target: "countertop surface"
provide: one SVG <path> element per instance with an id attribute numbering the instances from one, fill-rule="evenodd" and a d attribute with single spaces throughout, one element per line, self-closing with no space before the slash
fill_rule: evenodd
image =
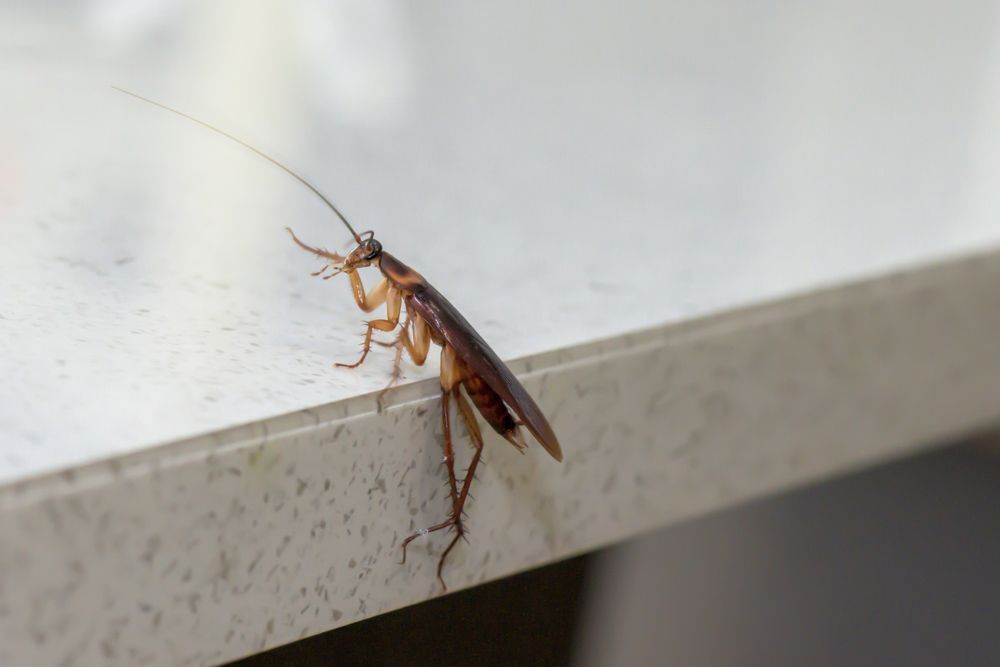
<path id="1" fill-rule="evenodd" d="M 853 13 L 831 2 L 810 9 L 585 3 L 567 15 L 554 4 L 512 3 L 490 6 L 385 3 L 199 4 L 93 2 L 75 6 L 6 6 L 0 24 L 0 219 L 4 228 L 0 251 L 0 482 L 9 482 L 379 390 L 387 380 L 392 356 L 380 348 L 355 372 L 330 367 L 357 354 L 363 319 L 343 278 L 326 282 L 308 275 L 321 265 L 292 245 L 282 228 L 290 224 L 305 240 L 338 249 L 350 237 L 311 194 L 274 167 L 198 126 L 113 91 L 111 84 L 133 89 L 220 125 L 298 169 L 336 202 L 359 229 L 375 229 L 387 249 L 416 268 L 452 300 L 504 359 L 529 356 L 988 248 L 1000 242 L 1000 133 L 1000 61 L 996 60 L 995 5 L 965 2 L 962 9 L 896 13 L 891 2 Z M 434 365 L 405 368 L 406 380 L 434 377 Z"/>
<path id="2" fill-rule="evenodd" d="M 309 275 L 321 264 L 292 244 L 286 226 L 311 243 L 339 250 L 351 237 L 322 203 L 281 170 L 202 127 L 111 89 L 119 85 L 214 123 L 295 168 L 449 298 L 507 363 L 550 420 L 566 455 L 558 464 L 533 445 L 522 457 L 490 431 L 465 522 L 473 537 L 453 551 L 444 574 L 453 591 L 628 539 L 635 535 L 940 444 L 1000 422 L 1000 187 L 998 4 L 985 2 L 764 3 L 530 2 L 196 2 L 93 0 L 81 3 L 6 3 L 0 11 L 0 663 L 6 665 L 217 664 L 440 595 L 436 569 L 447 535 L 424 535 L 400 565 L 400 542 L 450 512 L 440 467 L 442 420 L 436 349 L 424 368 L 404 362 L 404 378 L 379 414 L 374 399 L 391 374 L 392 352 L 378 347 L 356 371 L 332 368 L 359 355 L 364 319 L 343 276 L 327 281 Z M 461 471 L 471 454 L 457 428 Z"/>

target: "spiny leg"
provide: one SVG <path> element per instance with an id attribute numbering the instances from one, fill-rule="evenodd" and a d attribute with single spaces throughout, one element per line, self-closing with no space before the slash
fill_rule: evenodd
<path id="1" fill-rule="evenodd" d="M 403 347 L 402 343 L 397 340 L 392 371 L 390 379 L 386 385 L 379 393 L 377 397 L 377 401 L 379 408 L 380 413 L 382 411 L 384 398 L 387 392 L 398 383 L 402 375 L 401 370 Z"/>
<path id="2" fill-rule="evenodd" d="M 363 351 L 358 361 L 351 363 L 334 362 L 333 366 L 343 368 L 356 368 L 364 362 L 371 348 L 373 330 L 378 329 L 382 331 L 392 331 L 397 326 L 397 322 L 386 319 L 377 319 L 366 322 L 367 328 L 363 345 Z"/>
<path id="3" fill-rule="evenodd" d="M 453 508 L 453 519 L 461 530 L 460 522 L 461 518 L 458 511 L 457 480 L 454 469 L 455 457 L 451 436 L 448 394 L 454 387 L 459 386 L 462 376 L 462 366 L 452 348 L 445 345 L 442 349 L 441 360 L 441 371 L 440 378 L 442 390 L 443 424 L 445 434 L 444 443 L 444 450 L 446 466 L 448 470 L 450 492 Z"/>
<path id="4" fill-rule="evenodd" d="M 380 391 L 377 397 L 377 402 L 378 412 L 382 412 L 384 408 L 384 398 L 386 393 L 394 386 L 398 383 L 401 376 L 401 370 L 402 356 L 404 348 L 403 338 L 406 334 L 407 327 L 410 325 L 409 313 L 402 326 L 401 331 L 393 343 L 386 343 L 379 341 L 374 341 L 379 345 L 387 347 L 395 347 L 395 353 L 392 373 L 389 381 L 385 387 Z"/>
<path id="5" fill-rule="evenodd" d="M 381 409 L 382 399 L 385 393 L 398 382 L 401 372 L 402 350 L 406 350 L 415 365 L 421 366 L 425 363 L 430 344 L 430 340 L 427 325 L 418 315 L 412 315 L 408 309 L 406 318 L 398 336 L 394 341 L 388 343 L 375 340 L 374 343 L 384 347 L 396 347 L 396 352 L 392 377 L 389 383 L 379 394 L 378 401 Z M 412 341 L 408 332 L 412 328 L 413 334 Z"/>
<path id="6" fill-rule="evenodd" d="M 406 322 L 398 337 L 390 342 L 372 341 L 383 347 L 394 347 L 400 344 L 404 346 L 415 365 L 421 366 L 425 363 L 431 341 L 427 325 L 419 316 L 407 314 Z M 412 339 L 408 331 L 407 323 L 413 332 Z"/>
<path id="7" fill-rule="evenodd" d="M 480 460 L 484 444 L 479 426 L 471 407 L 468 402 L 460 392 L 460 385 L 456 385 L 451 391 L 454 396 L 467 430 L 474 444 L 475 450 L 468 469 L 454 510 L 453 519 L 457 528 L 455 536 L 440 557 L 437 572 L 438 579 L 446 591 L 447 587 L 443 579 L 443 567 L 448 556 L 459 540 L 465 537 L 465 529 L 461 521 L 465 503 L 468 497 L 471 483 L 474 478 L 476 469 Z"/>
<path id="8" fill-rule="evenodd" d="M 403 541 L 403 562 L 405 562 L 406 545 L 418 537 L 453 526 L 460 537 L 464 533 L 459 504 L 459 495 L 457 478 L 454 467 L 454 449 L 452 443 L 450 421 L 450 397 L 453 389 L 459 385 L 463 377 L 464 369 L 453 349 L 446 345 L 441 350 L 441 362 L 440 381 L 442 392 L 442 419 L 444 462 L 447 468 L 450 497 L 452 503 L 451 514 L 448 519 L 431 527 L 419 530 Z M 441 564 L 440 562 L 438 575 L 443 588 L 448 590 L 441 576 Z"/>
<path id="9" fill-rule="evenodd" d="M 381 303 L 386 303 L 386 318 L 372 320 L 365 323 L 367 327 L 361 356 L 357 362 L 350 364 L 337 362 L 333 365 L 337 367 L 356 368 L 364 362 L 371 348 L 373 329 L 389 332 L 394 330 L 398 324 L 401 310 L 401 296 L 399 290 L 390 286 L 388 280 L 384 279 L 366 297 L 363 286 L 358 277 L 355 287 L 355 296 L 360 306 L 368 312 Z M 355 284 L 356 273 L 351 273 L 352 284 Z"/>
<path id="10" fill-rule="evenodd" d="M 385 388 L 380 392 L 379 397 L 380 402 L 386 392 L 391 388 L 397 384 L 401 376 L 401 371 L 402 355 L 404 348 L 402 343 L 400 340 L 395 346 L 395 353 L 392 373 L 389 381 Z"/>
<path id="11" fill-rule="evenodd" d="M 366 322 L 366 330 L 362 353 L 358 361 L 352 364 L 337 362 L 333 366 L 347 368 L 356 368 L 364 362 L 371 348 L 373 329 L 392 331 L 398 324 L 402 300 L 402 296 L 398 289 L 392 287 L 388 279 L 383 278 L 370 292 L 366 292 L 359 273 L 352 269 L 349 274 L 353 295 L 358 306 L 365 312 L 370 312 L 384 303 L 388 304 L 386 319 L 377 319 Z M 300 240 L 290 228 L 286 227 L 294 242 L 303 249 L 319 257 L 339 264 L 344 262 L 346 258 L 342 255 L 309 245 Z M 330 275 L 322 275 L 330 266 L 325 266 L 311 275 L 322 276 L 326 280 L 342 272 L 342 268 L 338 267 Z"/>
<path id="12" fill-rule="evenodd" d="M 452 515 L 445 521 L 426 528 L 419 529 L 404 540 L 401 546 L 403 554 L 401 564 L 405 564 L 407 546 L 416 538 L 459 524 L 455 517 L 454 512 L 458 502 L 458 490 L 457 479 L 454 468 L 454 452 L 451 439 L 450 416 L 450 389 L 442 389 L 442 421 L 444 457 L 443 462 L 447 467 L 450 497 L 452 504 Z"/>

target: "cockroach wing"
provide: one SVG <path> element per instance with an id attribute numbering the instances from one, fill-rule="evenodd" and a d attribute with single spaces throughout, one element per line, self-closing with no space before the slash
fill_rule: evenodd
<path id="1" fill-rule="evenodd" d="M 536 403 L 509 369 L 472 326 L 448 300 L 429 284 L 421 279 L 420 284 L 409 286 L 413 293 L 408 301 L 413 309 L 434 329 L 440 334 L 463 362 L 492 388 L 515 413 L 545 450 L 558 461 L 562 461 L 561 447 L 548 421 Z"/>

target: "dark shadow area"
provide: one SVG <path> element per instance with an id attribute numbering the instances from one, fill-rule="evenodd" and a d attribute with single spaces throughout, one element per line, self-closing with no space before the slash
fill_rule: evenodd
<path id="1" fill-rule="evenodd" d="M 239 667 L 337 665 L 433 666 L 464 665 L 514 665 L 561 666 L 569 663 L 577 618 L 582 604 L 581 592 L 588 556 L 572 559 L 409 607 L 290 644 L 231 664 Z"/>

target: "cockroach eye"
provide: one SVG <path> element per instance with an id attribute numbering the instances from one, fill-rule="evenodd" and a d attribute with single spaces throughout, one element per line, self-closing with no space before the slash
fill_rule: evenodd
<path id="1" fill-rule="evenodd" d="M 372 260 L 381 252 L 382 248 L 380 242 L 373 240 L 371 240 L 366 243 L 366 252 L 367 250 L 366 259 L 368 260 Z"/>

